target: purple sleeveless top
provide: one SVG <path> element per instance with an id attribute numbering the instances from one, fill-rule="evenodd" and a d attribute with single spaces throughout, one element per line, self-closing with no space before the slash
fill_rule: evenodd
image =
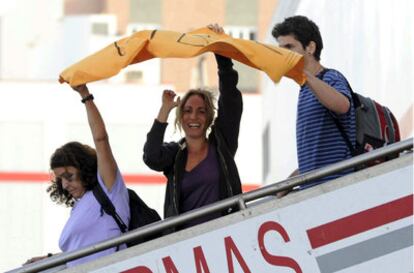
<path id="1" fill-rule="evenodd" d="M 213 145 L 209 144 L 208 153 L 205 159 L 203 160 L 189 172 L 185 171 L 182 181 L 179 185 L 180 197 L 180 213 L 182 213 L 213 203 L 219 200 L 219 168 L 216 149 Z M 185 224 L 183 227 L 188 227 L 214 219 L 221 216 L 219 212 L 196 219 Z"/>

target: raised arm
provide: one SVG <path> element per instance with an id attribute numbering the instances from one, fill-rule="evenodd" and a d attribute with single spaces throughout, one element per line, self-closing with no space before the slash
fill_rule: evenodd
<path id="1" fill-rule="evenodd" d="M 321 104 L 331 111 L 337 114 L 343 114 L 347 113 L 351 105 L 349 99 L 344 95 L 333 87 L 323 81 L 315 76 L 307 70 L 305 68 L 304 72 L 307 78 L 307 83 L 313 92 L 316 97 L 317 97 Z"/>
<path id="2" fill-rule="evenodd" d="M 222 134 L 230 151 L 233 155 L 236 153 L 238 146 L 238 140 L 241 117 L 243 109 L 242 95 L 237 88 L 238 79 L 238 75 L 237 71 L 233 69 L 233 63 L 231 59 L 217 54 L 215 56 L 218 68 L 219 88 L 220 95 L 218 102 L 218 114 L 214 124 L 218 128 Z M 209 24 L 207 27 L 217 33 L 220 34 L 224 33 L 223 28 L 217 24 Z"/>
<path id="3" fill-rule="evenodd" d="M 85 106 L 87 114 L 88 121 L 91 131 L 97 155 L 98 172 L 108 190 L 110 192 L 115 181 L 117 173 L 117 167 L 109 142 L 108 134 L 107 133 L 104 122 L 95 103 L 94 103 L 92 94 L 90 94 L 88 89 L 86 85 L 82 85 L 72 88 L 79 93 Z"/>
<path id="4" fill-rule="evenodd" d="M 168 117 L 172 109 L 173 109 L 179 105 L 180 101 L 180 97 L 179 97 L 175 100 L 176 95 L 174 91 L 170 90 L 164 90 L 162 96 L 162 104 L 159 111 L 157 118 L 158 121 L 162 123 L 167 123 Z"/>
<path id="5" fill-rule="evenodd" d="M 243 108 L 242 96 L 237 87 L 238 75 L 237 71 L 233 69 L 233 64 L 231 59 L 216 54 L 215 56 L 218 65 L 219 87 L 220 96 L 218 102 L 218 114 L 215 122 L 215 126 L 220 129 L 232 154 L 234 155 L 238 147 L 238 139 L 241 119 Z"/>
<path id="6" fill-rule="evenodd" d="M 170 90 L 164 90 L 162 96 L 162 104 L 156 119 L 155 119 L 151 129 L 150 130 L 147 135 L 147 139 L 144 145 L 144 152 L 143 159 L 146 165 L 152 169 L 158 171 L 162 171 L 173 163 L 174 157 L 176 153 L 178 145 L 175 143 L 169 143 L 171 144 L 164 143 L 164 136 L 167 125 L 168 125 L 167 121 L 171 110 L 178 106 L 180 102 L 180 98 L 175 99 L 176 95 L 174 91 Z"/>

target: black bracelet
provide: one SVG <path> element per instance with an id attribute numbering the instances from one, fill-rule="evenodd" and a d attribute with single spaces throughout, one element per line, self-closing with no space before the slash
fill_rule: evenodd
<path id="1" fill-rule="evenodd" d="M 52 253 L 48 253 L 47 256 L 48 257 L 52 257 L 54 255 Z"/>
<path id="2" fill-rule="evenodd" d="M 83 103 L 84 103 L 89 100 L 93 100 L 94 98 L 95 97 L 91 94 L 87 95 L 89 96 L 84 97 L 81 101 Z"/>

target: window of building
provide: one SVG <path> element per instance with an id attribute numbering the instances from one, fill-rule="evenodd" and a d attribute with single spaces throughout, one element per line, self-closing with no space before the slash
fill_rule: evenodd
<path id="1" fill-rule="evenodd" d="M 109 28 L 108 23 L 104 22 L 95 22 L 93 23 L 92 24 L 92 34 L 106 36 L 110 35 L 109 34 Z"/>
<path id="2" fill-rule="evenodd" d="M 257 32 L 256 27 L 240 26 L 228 26 L 224 27 L 224 29 L 227 34 L 234 38 L 242 39 L 246 39 L 255 40 L 257 36 Z"/>
<path id="3" fill-rule="evenodd" d="M 236 61 L 234 61 L 234 68 L 238 71 L 239 75 L 239 79 L 238 86 L 242 93 L 254 93 L 258 92 L 259 75 L 257 70 Z M 252 27 L 246 26 L 225 26 L 224 31 L 233 38 L 249 40 L 254 40 L 257 36 L 257 31 L 256 27 L 250 26 Z"/>
<path id="4" fill-rule="evenodd" d="M 159 29 L 160 27 L 159 25 L 155 24 L 134 23 L 133 23 L 129 23 L 127 27 L 126 34 L 129 35 L 133 34 L 133 33 L 145 30 L 152 30 Z"/>
<path id="5" fill-rule="evenodd" d="M 143 72 L 139 70 L 130 70 L 132 71 L 127 71 L 125 74 L 125 78 L 126 82 L 131 83 L 131 82 L 136 83 L 142 83 L 143 81 Z"/>

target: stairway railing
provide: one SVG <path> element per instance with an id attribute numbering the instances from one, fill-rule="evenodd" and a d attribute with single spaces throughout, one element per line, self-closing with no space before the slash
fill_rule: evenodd
<path id="1" fill-rule="evenodd" d="M 305 183 L 351 168 L 355 167 L 370 161 L 390 155 L 394 155 L 406 151 L 412 152 L 413 146 L 413 137 L 370 152 L 307 173 L 284 180 L 280 182 L 265 186 L 258 189 L 223 200 L 210 205 L 193 210 L 175 217 L 171 217 L 166 219 L 123 234 L 119 236 L 76 251 L 62 253 L 40 261 L 6 272 L 7 273 L 24 273 L 37 272 L 55 267 L 76 259 L 140 238 L 186 223 L 186 222 L 214 212 L 222 211 L 231 207 L 237 206 L 240 210 L 247 209 L 246 202 L 253 201 L 266 196 L 275 195 L 277 192 L 286 190 Z"/>

